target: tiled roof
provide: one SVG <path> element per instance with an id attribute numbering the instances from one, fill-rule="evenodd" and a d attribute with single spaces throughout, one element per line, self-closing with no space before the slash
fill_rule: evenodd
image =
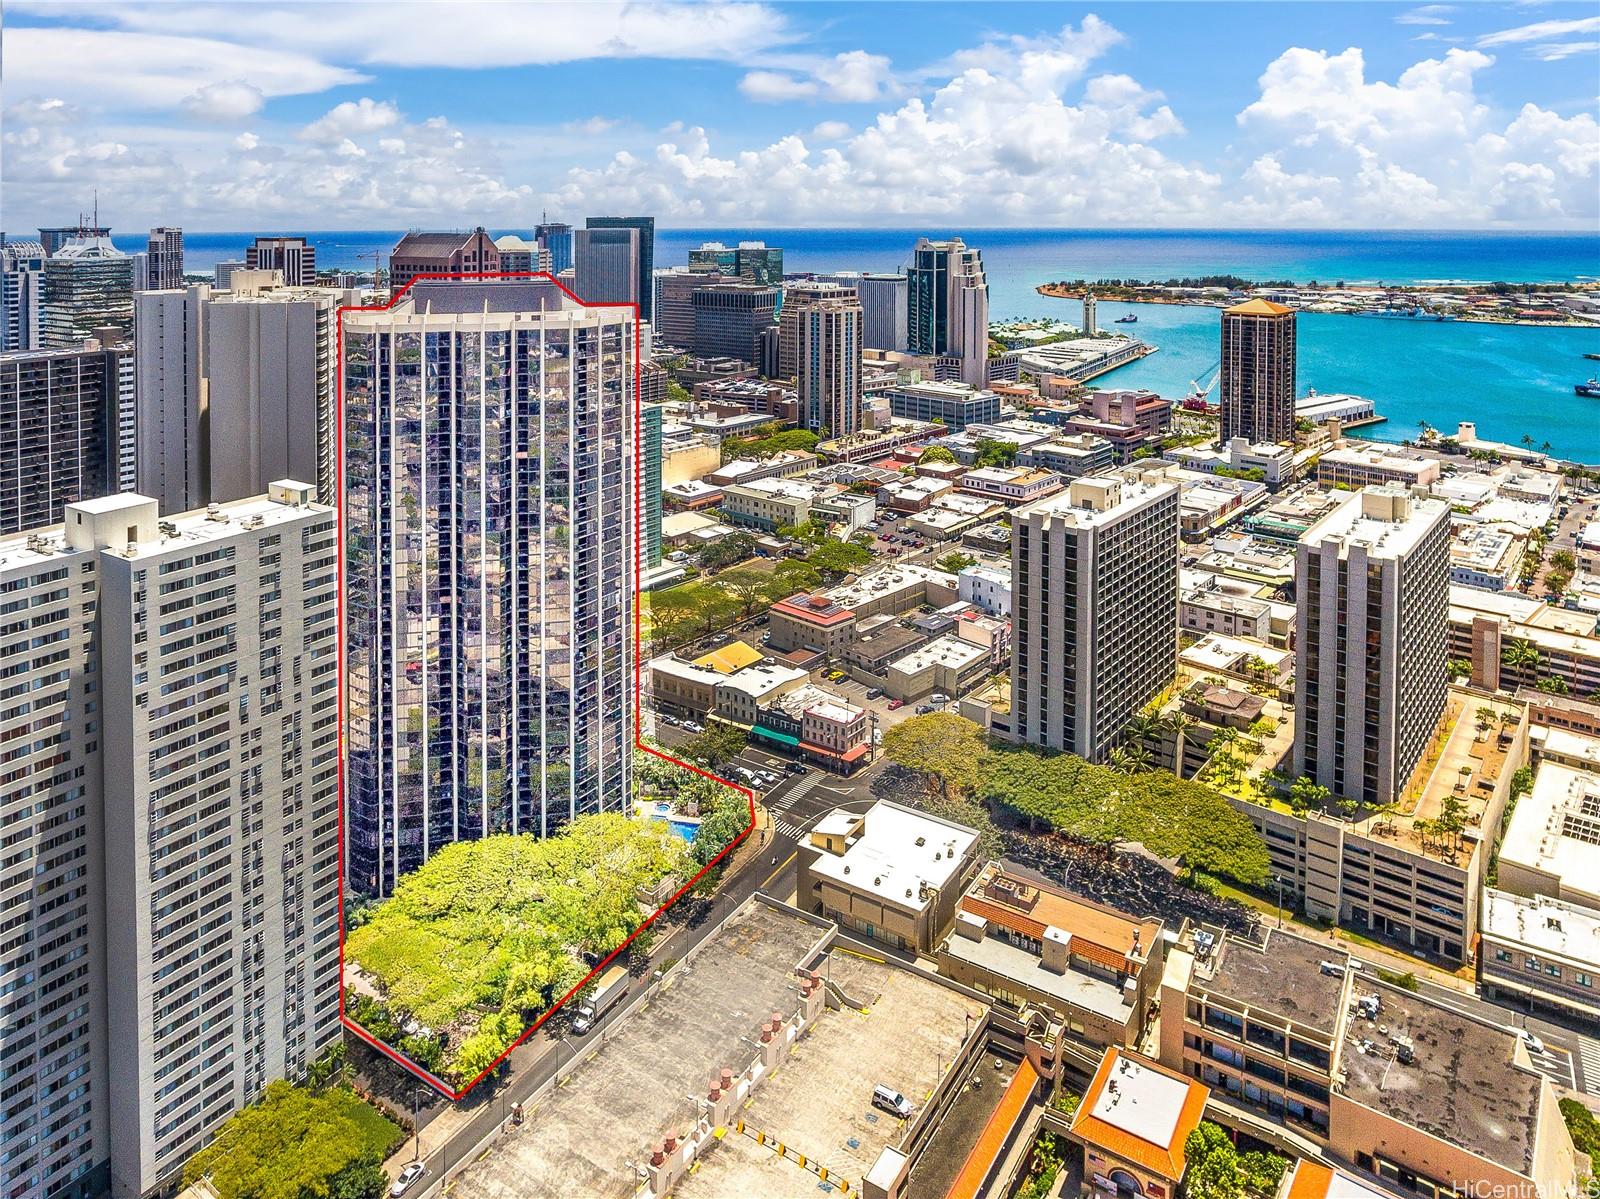
<path id="1" fill-rule="evenodd" d="M 1079 1138 L 1102 1149 L 1112 1156 L 1137 1165 L 1173 1182 L 1181 1182 L 1186 1166 L 1185 1141 L 1200 1122 L 1209 1096 L 1206 1086 L 1148 1060 L 1113 1047 L 1108 1049 L 1074 1116 L 1072 1131 Z M 1118 1060 L 1126 1056 L 1141 1069 L 1163 1075 L 1188 1089 L 1167 1144 L 1158 1144 L 1118 1127 L 1094 1114 Z"/>
<path id="2" fill-rule="evenodd" d="M 945 1199 L 976 1199 L 995 1163 L 1003 1153 L 1033 1093 L 1038 1077 L 1031 1063 L 1025 1059 L 1018 1068 L 957 1176 L 946 1193 Z"/>

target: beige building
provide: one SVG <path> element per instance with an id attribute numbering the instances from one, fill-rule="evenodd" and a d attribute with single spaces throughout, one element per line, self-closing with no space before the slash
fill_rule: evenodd
<path id="1" fill-rule="evenodd" d="M 893 949 L 930 954 L 949 927 L 963 892 L 978 868 L 976 832 L 963 826 L 887 801 L 879 801 L 864 814 L 837 808 L 815 826 L 807 843 L 801 845 L 797 864 L 796 907 L 836 922 L 842 930 L 884 943 Z"/>
<path id="2" fill-rule="evenodd" d="M 1176 670 L 1178 594 L 1179 488 L 1172 484 L 1098 477 L 1072 480 L 1069 490 L 1018 510 L 1013 514 L 1012 679 L 1015 736 L 1023 741 L 1101 761 L 1114 745 L 1129 717 L 1169 684 Z"/>
<path id="3" fill-rule="evenodd" d="M 1008 873 L 1000 862 L 988 863 L 959 902 L 952 929 L 937 948 L 940 973 L 984 993 L 1019 1013 L 1033 1007 L 1051 1013 L 1076 1039 L 1097 1046 L 1137 1046 L 1151 1017 L 1165 961 L 1164 924 L 1157 917 L 1135 918 L 1030 878 Z"/>
<path id="4" fill-rule="evenodd" d="M 1356 489 L 1371 485 L 1396 484 L 1407 486 L 1426 486 L 1440 479 L 1440 462 L 1434 458 L 1365 446 L 1346 445 L 1325 452 L 1318 461 L 1317 482 L 1323 485 Z"/>
<path id="5" fill-rule="evenodd" d="M 1297 630 L 1296 725 L 1292 773 L 1308 776 L 1337 794 L 1371 804 L 1393 803 L 1416 767 L 1444 711 L 1450 526 L 1449 506 L 1441 500 L 1415 498 L 1402 487 L 1367 487 L 1311 526 L 1299 539 L 1296 561 Z"/>

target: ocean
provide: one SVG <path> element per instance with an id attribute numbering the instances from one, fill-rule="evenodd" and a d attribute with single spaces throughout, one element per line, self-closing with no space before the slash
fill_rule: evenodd
<path id="1" fill-rule="evenodd" d="M 983 251 L 994 320 L 1050 315 L 1077 320 L 1078 303 L 1041 297 L 1034 290 L 1039 283 L 1078 278 L 1158 279 L 1228 273 L 1258 280 L 1376 283 L 1589 281 L 1600 277 L 1600 234 L 1352 231 L 1091 231 L 935 229 L 929 235 L 957 234 Z M 1561 457 L 1600 464 L 1600 401 L 1575 396 L 1573 385 L 1598 373 L 1583 354 L 1600 352 L 1600 329 L 1552 329 L 1305 314 L 1300 317 L 1298 378 L 1302 389 L 1361 394 L 1374 400 L 1387 422 L 1362 429 L 1361 436 L 1397 440 L 1414 436 L 1422 419 L 1450 433 L 1458 421 L 1476 421 L 1480 436 L 1519 444 L 1526 434 Z M 761 240 L 784 248 L 786 271 L 895 270 L 905 265 L 919 231 L 864 229 L 657 229 L 656 266 L 679 264 L 703 241 Z M 1122 327 L 1157 346 L 1159 352 L 1097 380 L 1104 386 L 1145 386 L 1177 398 L 1217 360 L 1219 313 L 1210 308 L 1100 303 L 1098 320 L 1106 325 L 1125 312 L 1138 311 L 1139 322 Z M 401 235 L 398 231 L 312 232 L 320 266 L 371 270 L 374 252 L 386 256 Z M 186 269 L 207 272 L 220 260 L 241 258 L 252 233 L 190 233 L 186 235 Z M 142 236 L 116 236 L 121 249 L 143 249 Z"/>

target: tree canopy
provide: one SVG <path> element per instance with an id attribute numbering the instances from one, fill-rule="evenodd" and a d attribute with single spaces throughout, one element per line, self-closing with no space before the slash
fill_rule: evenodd
<path id="1" fill-rule="evenodd" d="M 983 730 L 975 723 L 952 713 L 936 712 L 907 719 L 886 730 L 883 739 L 883 752 L 890 762 L 923 775 L 932 792 L 946 799 L 968 795 L 977 787 L 982 765 L 989 753 Z"/>
<path id="2" fill-rule="evenodd" d="M 363 925 L 347 934 L 346 954 L 380 985 L 400 1027 L 408 1014 L 431 1032 L 449 1031 L 462 1039 L 444 1058 L 444 1072 L 460 1081 L 472 1078 L 520 1034 L 532 1016 L 546 1009 L 589 971 L 580 954 L 606 954 L 617 948 L 644 918 L 636 893 L 684 870 L 688 855 L 686 844 L 664 825 L 612 813 L 581 817 L 556 836 L 500 835 L 446 846 L 404 879 Z"/>
<path id="3" fill-rule="evenodd" d="M 206 1176 L 221 1199 L 380 1199 L 388 1187 L 380 1164 L 403 1137 L 401 1128 L 344 1086 L 317 1092 L 280 1080 L 269 1084 L 260 1100 L 236 1113 L 219 1129 L 215 1139 L 186 1162 L 182 1178 L 187 1186 Z"/>

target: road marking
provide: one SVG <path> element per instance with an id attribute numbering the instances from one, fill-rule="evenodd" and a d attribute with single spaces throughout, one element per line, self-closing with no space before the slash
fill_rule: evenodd
<path id="1" fill-rule="evenodd" d="M 1600 1043 L 1580 1035 L 1577 1039 L 1581 1061 L 1584 1085 L 1582 1089 L 1589 1094 L 1600 1094 Z"/>
<path id="2" fill-rule="evenodd" d="M 797 851 L 790 854 L 782 863 L 769 874 L 762 884 L 763 887 L 771 883 L 773 879 L 783 872 L 797 856 Z"/>
<path id="3" fill-rule="evenodd" d="M 787 820 L 777 819 L 773 822 L 779 835 L 792 839 L 798 840 L 804 833 L 804 829 Z"/>

